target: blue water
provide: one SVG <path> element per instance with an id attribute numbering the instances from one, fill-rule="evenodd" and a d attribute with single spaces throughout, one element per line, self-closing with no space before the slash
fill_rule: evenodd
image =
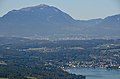
<path id="1" fill-rule="evenodd" d="M 69 68 L 64 70 L 68 71 L 66 72 L 72 73 L 78 75 L 85 75 L 86 77 L 86 79 L 120 79 L 120 70 L 109 70 L 97 68 L 96 69 L 92 68 Z"/>

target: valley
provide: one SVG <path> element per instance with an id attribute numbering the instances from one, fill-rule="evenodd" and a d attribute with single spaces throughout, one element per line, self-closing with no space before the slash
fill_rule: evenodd
<path id="1" fill-rule="evenodd" d="M 70 79 L 85 79 L 85 76 L 79 75 L 79 76 L 72 74 L 69 73 L 65 71 L 62 70 L 65 68 L 102 68 L 119 70 L 120 64 L 120 41 L 119 39 L 113 40 L 112 39 L 106 40 L 101 39 L 85 40 L 60 40 L 56 41 L 44 40 L 35 40 L 23 38 L 11 37 L 1 37 L 0 42 L 0 71 L 1 75 L 0 76 L 2 78 L 17 79 L 26 79 L 32 78 L 43 79 L 50 78 L 55 79 L 53 78 L 61 79 L 65 79 L 63 78 Z"/>

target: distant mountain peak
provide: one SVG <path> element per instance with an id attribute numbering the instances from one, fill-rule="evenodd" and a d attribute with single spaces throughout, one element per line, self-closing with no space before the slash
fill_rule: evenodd
<path id="1" fill-rule="evenodd" d="M 37 9 L 42 9 L 50 7 L 52 7 L 45 4 L 40 4 L 40 5 L 29 7 L 23 8 L 19 10 L 22 11 L 28 11 L 32 10 L 36 8 Z"/>
<path id="2" fill-rule="evenodd" d="M 50 7 L 50 6 L 45 4 L 41 4 L 37 6 L 35 7 Z"/>
<path id="3" fill-rule="evenodd" d="M 108 35 L 112 36 L 118 35 L 119 37 L 120 30 L 119 32 L 120 26 L 120 14 L 111 16 L 109 16 L 103 19 L 99 19 L 83 20 L 76 20 L 66 13 L 57 8 L 53 6 L 51 6 L 44 4 L 40 4 L 40 5 L 28 7 L 17 10 L 13 10 L 7 13 L 7 14 L 0 18 L 0 34 L 5 35 L 14 35 L 29 36 L 37 34 L 37 35 L 48 34 L 64 34 L 71 33 L 95 35 Z"/>
<path id="4" fill-rule="evenodd" d="M 52 6 L 50 6 L 45 4 L 41 4 L 39 5 L 30 7 L 33 8 L 47 8 Z"/>

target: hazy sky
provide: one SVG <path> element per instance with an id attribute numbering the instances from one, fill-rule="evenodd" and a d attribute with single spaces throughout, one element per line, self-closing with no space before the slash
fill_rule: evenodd
<path id="1" fill-rule="evenodd" d="M 120 13 L 120 0 L 0 0 L 0 16 L 2 16 L 8 12 L 9 11 L 15 9 L 19 9 L 24 7 L 33 6 L 41 4 L 45 4 L 54 6 L 67 13 L 73 17 L 73 18 L 78 19 L 87 19 L 100 18 L 104 18 L 104 17 Z"/>

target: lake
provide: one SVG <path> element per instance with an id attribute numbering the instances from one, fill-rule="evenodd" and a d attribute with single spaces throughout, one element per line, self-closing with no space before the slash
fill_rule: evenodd
<path id="1" fill-rule="evenodd" d="M 120 79 L 120 70 L 110 70 L 99 68 L 69 68 L 64 70 L 70 73 L 78 75 L 82 75 L 86 76 L 86 79 Z"/>

